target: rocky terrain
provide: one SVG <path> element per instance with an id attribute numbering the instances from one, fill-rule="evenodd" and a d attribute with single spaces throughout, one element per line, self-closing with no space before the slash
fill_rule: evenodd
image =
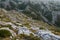
<path id="1" fill-rule="evenodd" d="M 52 24 L 59 27 L 60 25 L 60 20 L 59 22 L 60 18 L 60 1 L 58 0 L 43 0 L 45 1 L 41 0 L 0 0 L 0 8 L 3 8 L 7 10 L 13 10 L 25 12 L 23 13 L 33 18 L 34 19 L 40 20 L 42 18 L 43 20 L 49 24 Z M 33 17 L 34 16 L 36 17 Z M 49 16 L 49 17 L 48 18 L 48 16 Z M 40 17 L 41 17 L 41 18 L 40 18 Z"/>
<path id="2" fill-rule="evenodd" d="M 0 0 L 0 40 L 60 40 L 60 5 L 59 1 L 55 1 L 49 0 L 51 1 L 46 0 L 48 1 L 44 0 L 46 1 L 40 0 L 35 1 L 37 0 Z"/>
<path id="3" fill-rule="evenodd" d="M 41 20 L 42 21 L 35 20 L 30 17 L 27 16 L 21 12 L 18 12 L 14 10 L 8 11 L 4 10 L 6 9 L 1 9 L 0 7 L 0 40 L 60 40 L 60 35 L 59 37 L 60 33 L 60 29 L 59 28 L 52 25 L 47 25 L 49 24 L 45 23 Z"/>

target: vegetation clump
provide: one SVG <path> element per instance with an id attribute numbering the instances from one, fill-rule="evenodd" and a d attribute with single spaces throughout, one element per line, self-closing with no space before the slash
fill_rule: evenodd
<path id="1" fill-rule="evenodd" d="M 38 37 L 33 35 L 34 34 L 29 35 L 29 36 L 24 34 L 20 34 L 20 38 L 28 40 L 42 40 Z"/>
<path id="2" fill-rule="evenodd" d="M 10 26 L 12 25 L 7 24 L 9 25 L 0 25 L 0 29 L 2 27 L 8 27 L 10 29 L 14 29 Z"/>
<path id="3" fill-rule="evenodd" d="M 0 21 L 10 22 L 12 20 L 8 19 L 10 18 L 8 17 L 4 14 L 2 13 L 4 12 L 0 12 L 1 13 L 0 16 Z"/>
<path id="4" fill-rule="evenodd" d="M 4 37 L 10 37 L 12 34 L 7 30 L 0 30 L 0 37 L 6 38 Z"/>

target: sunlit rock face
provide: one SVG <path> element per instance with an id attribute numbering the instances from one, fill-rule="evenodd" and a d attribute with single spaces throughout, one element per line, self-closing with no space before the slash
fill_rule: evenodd
<path id="1" fill-rule="evenodd" d="M 33 32 L 29 32 L 31 31 L 26 27 L 21 27 L 19 28 L 18 29 L 18 34 L 22 34 L 31 35 L 29 34 Z"/>
<path id="2" fill-rule="evenodd" d="M 43 40 L 60 40 L 60 36 L 55 35 L 50 32 L 51 31 L 40 30 L 36 32 L 37 35 L 41 37 L 42 37 Z"/>

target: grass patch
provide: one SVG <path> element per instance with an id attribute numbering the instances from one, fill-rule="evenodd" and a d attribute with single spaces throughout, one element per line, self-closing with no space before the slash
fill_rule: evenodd
<path id="1" fill-rule="evenodd" d="M 10 26 L 12 25 L 7 24 L 9 25 L 0 25 L 0 29 L 2 27 L 8 27 L 8 28 L 13 30 L 14 29 Z"/>
<path id="2" fill-rule="evenodd" d="M 30 35 L 30 36 L 24 34 L 20 34 L 20 38 L 28 40 L 42 40 L 40 38 L 31 34 Z"/>
<path id="3" fill-rule="evenodd" d="M 6 14 L 1 13 L 0 15 L 0 19 L 1 21 L 10 22 L 11 21 L 8 16 L 4 15 Z"/>
<path id="4" fill-rule="evenodd" d="M 11 33 L 7 30 L 0 30 L 0 37 L 6 38 L 4 37 L 10 37 L 11 35 Z"/>
<path id="5" fill-rule="evenodd" d="M 60 28 L 51 28 L 50 31 L 51 29 L 52 33 L 57 34 L 55 35 L 60 35 Z"/>

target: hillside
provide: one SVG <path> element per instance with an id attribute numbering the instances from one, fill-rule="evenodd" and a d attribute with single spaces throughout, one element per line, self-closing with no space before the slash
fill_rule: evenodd
<path id="1" fill-rule="evenodd" d="M 47 0 L 43 1 L 44 0 L 32 0 L 34 1 L 30 0 L 1 0 L 0 3 L 0 8 L 3 8 L 7 10 L 15 10 L 21 12 L 22 12 L 26 15 L 32 17 L 34 19 L 35 19 L 39 20 L 44 19 L 42 20 L 49 24 L 52 24 L 58 27 L 60 27 L 60 20 L 59 22 L 60 18 L 60 4 L 59 0 L 52 0 L 54 1 L 50 0 L 51 1 Z"/>
<path id="2" fill-rule="evenodd" d="M 0 0 L 0 40 L 60 40 L 60 1 L 58 0 Z"/>
<path id="3" fill-rule="evenodd" d="M 60 40 L 60 35 L 59 37 L 60 33 L 60 29 L 59 28 L 52 25 L 48 25 L 48 24 L 43 22 L 42 20 L 40 21 L 32 19 L 32 18 L 27 16 L 21 12 L 18 12 L 14 10 L 8 11 L 4 10 L 6 9 L 1 9 L 0 7 L 0 39 L 3 40 L 49 40 L 47 39 L 54 40 Z"/>

